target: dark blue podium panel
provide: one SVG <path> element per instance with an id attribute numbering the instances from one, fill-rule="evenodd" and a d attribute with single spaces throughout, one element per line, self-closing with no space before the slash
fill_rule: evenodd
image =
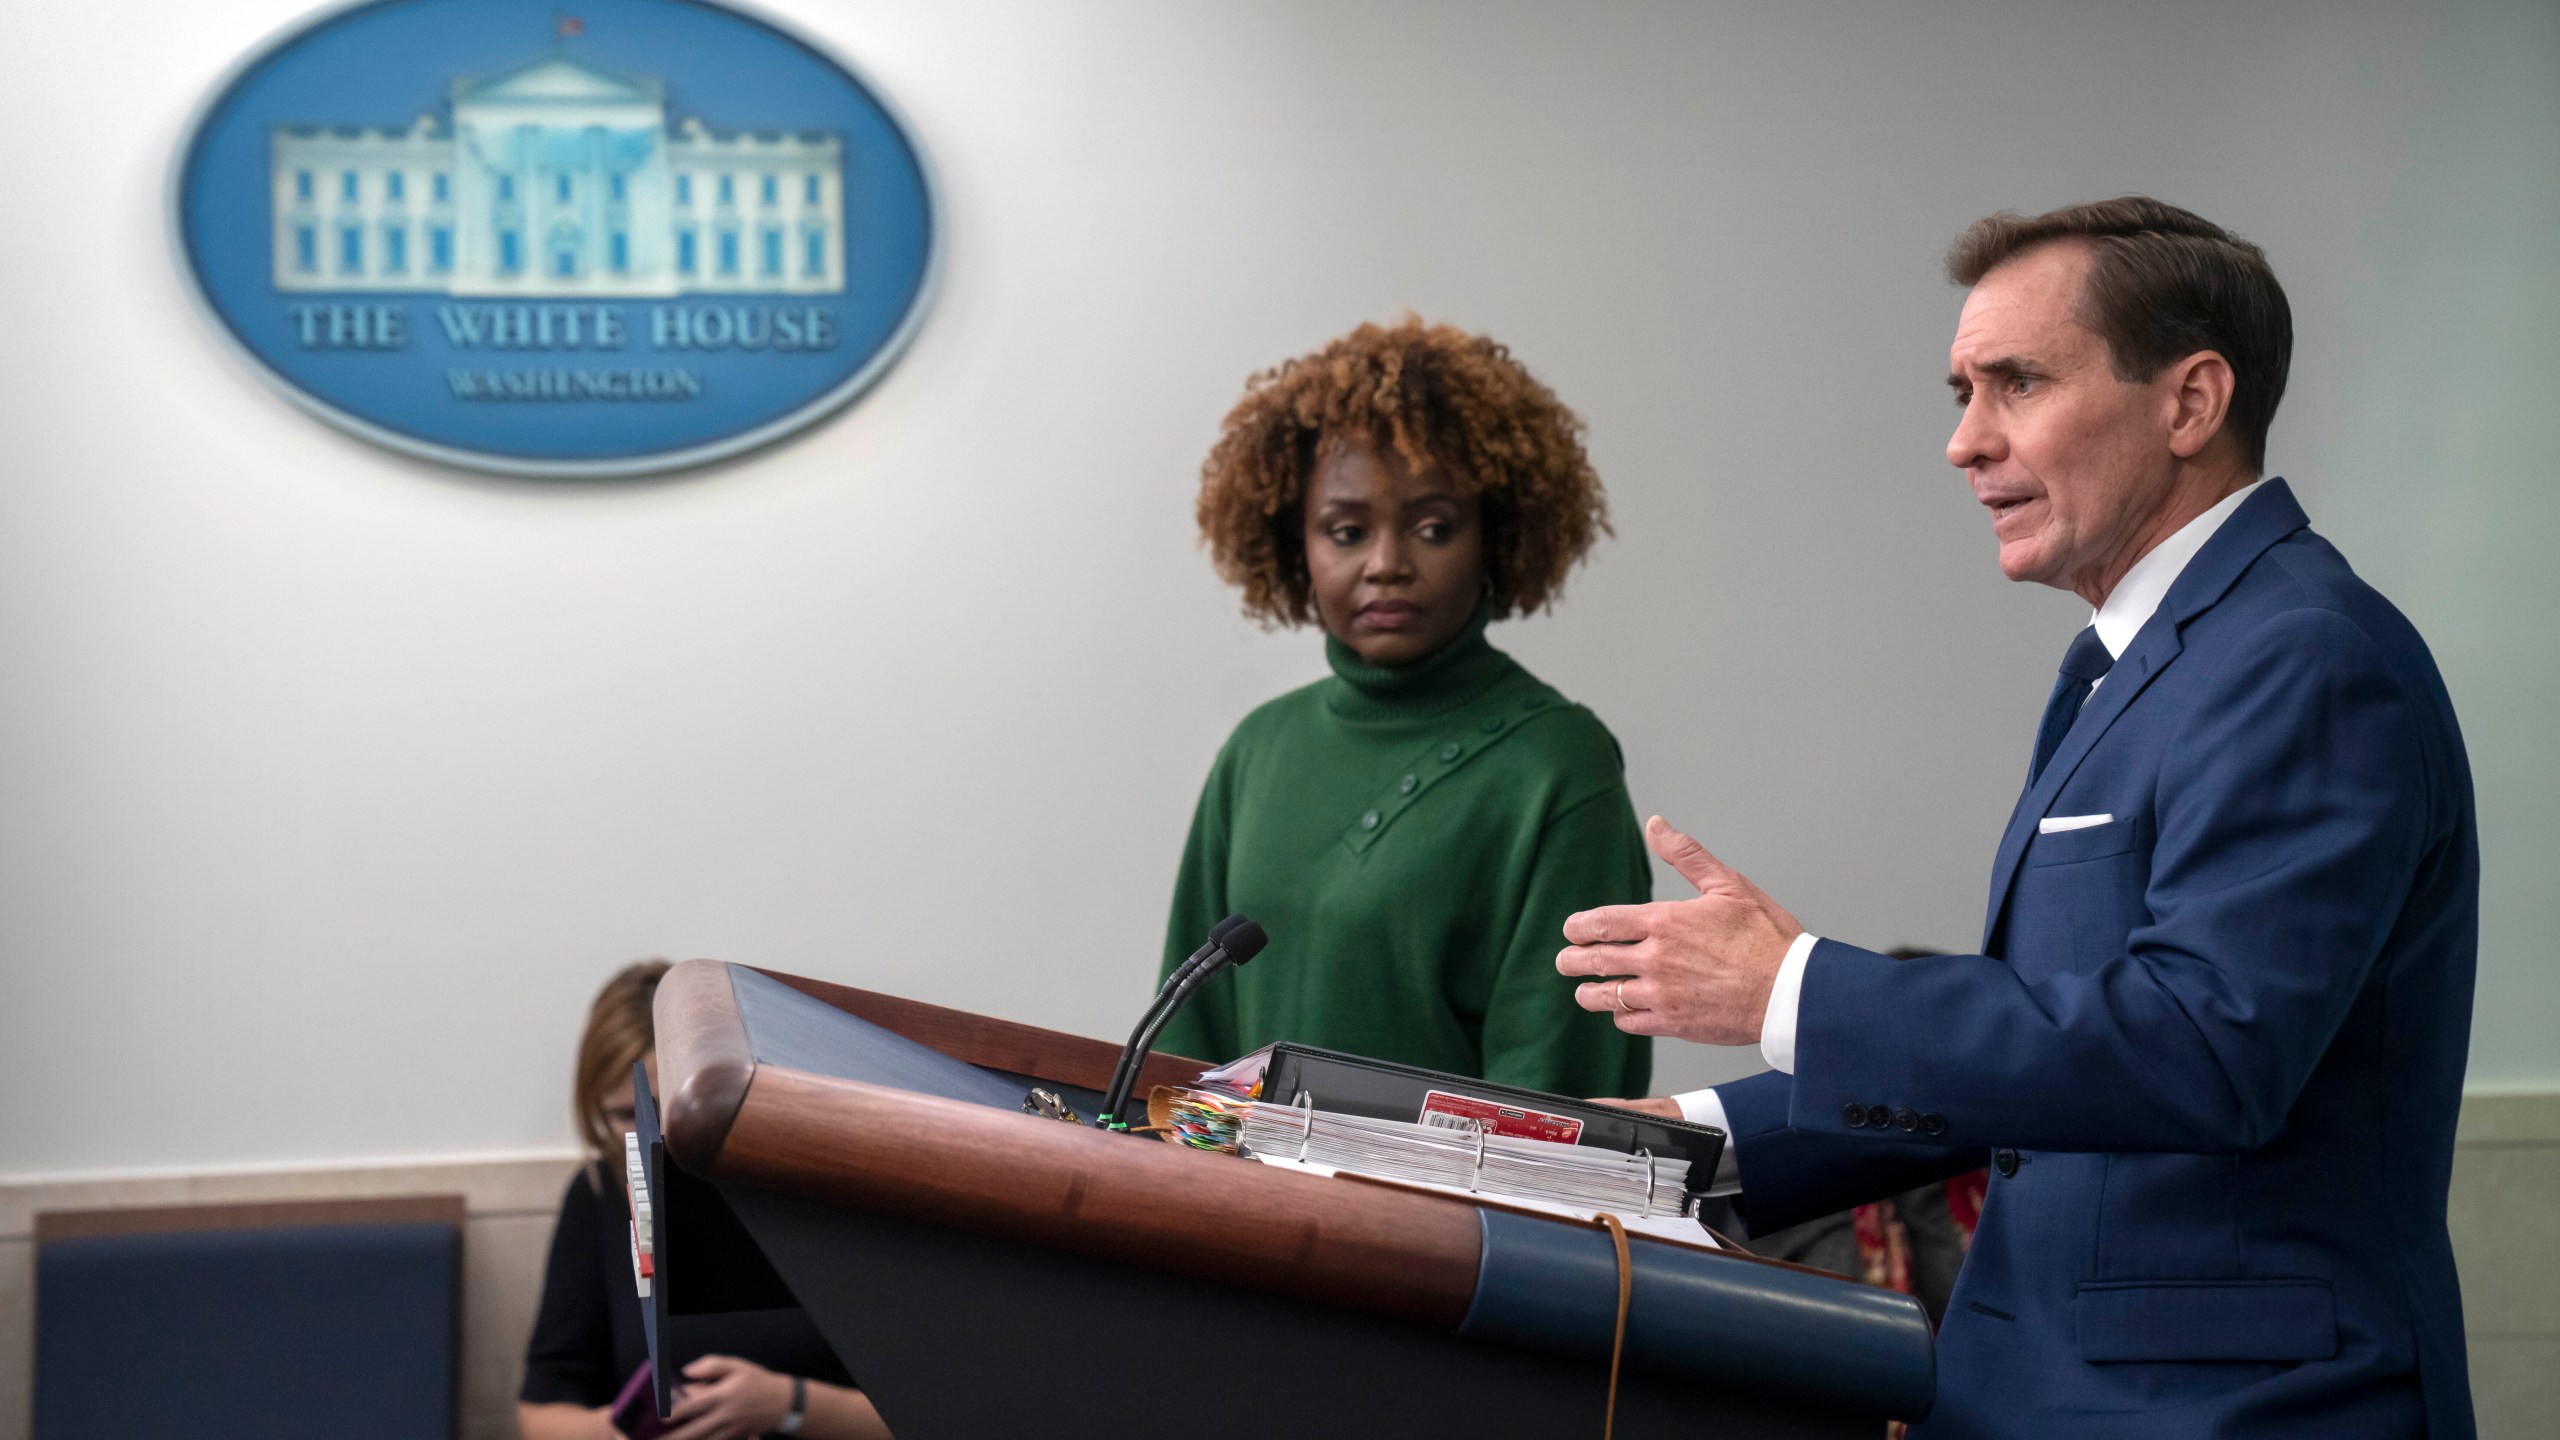
<path id="1" fill-rule="evenodd" d="M 1607 1409 L 1607 1362 L 1540 1353 L 1351 1311 L 837 1207 L 739 1184 L 718 1188 L 902 1440 L 977 1440 L 1004 1435 L 1073 1440 L 1206 1436 L 1227 1440 L 1349 1440 L 1373 1436 L 1599 1436 Z M 1614 1428 L 1621 1440 L 1873 1440 L 1885 1422 L 1800 1401 L 1674 1382 L 1631 1368 L 1621 1377 Z"/>

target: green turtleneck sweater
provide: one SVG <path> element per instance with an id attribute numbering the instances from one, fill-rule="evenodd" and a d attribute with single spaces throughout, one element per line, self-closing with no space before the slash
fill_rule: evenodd
<path id="1" fill-rule="evenodd" d="M 1160 1035 L 1160 1049 L 1218 1062 L 1283 1039 L 1573 1095 L 1644 1095 L 1650 1076 L 1650 1043 L 1575 1005 L 1574 983 L 1554 970 L 1564 918 L 1583 908 L 1651 899 L 1649 866 L 1614 738 L 1590 710 L 1571 703 L 1484 640 L 1482 620 L 1441 651 L 1405 668 L 1371 668 L 1338 641 L 1326 642 L 1334 676 L 1278 697 L 1246 716 L 1218 755 L 1199 802 L 1178 877 L 1166 944 L 1167 973 L 1229 912 L 1258 920 L 1271 938 L 1260 959 L 1212 978 Z"/>

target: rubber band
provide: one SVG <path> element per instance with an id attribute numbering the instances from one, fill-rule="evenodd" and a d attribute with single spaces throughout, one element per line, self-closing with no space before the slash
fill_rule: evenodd
<path id="1" fill-rule="evenodd" d="M 1609 1232 L 1615 1254 L 1618 1282 L 1618 1292 L 1604 1426 L 1604 1440 L 1613 1440 L 1615 1405 L 1632 1291 L 1632 1262 L 1628 1239 L 1622 1223 L 1614 1213 L 1602 1211 L 1595 1218 Z"/>

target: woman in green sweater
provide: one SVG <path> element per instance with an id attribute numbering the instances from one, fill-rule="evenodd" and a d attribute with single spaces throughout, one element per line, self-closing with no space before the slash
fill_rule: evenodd
<path id="1" fill-rule="evenodd" d="M 1607 521 L 1603 491 L 1579 441 L 1581 421 L 1496 342 L 1407 317 L 1391 327 L 1370 325 L 1253 379 L 1204 465 L 1198 521 L 1221 576 L 1241 588 L 1246 613 L 1269 623 L 1322 626 L 1332 676 L 1276 698 L 1246 716 L 1218 755 L 1199 802 L 1177 882 L 1165 952 L 1169 973 L 1227 913 L 1251 915 L 1272 937 L 1259 962 L 1216 975 L 1159 1037 L 1163 1050 L 1221 1062 L 1273 1041 L 1291 1040 L 1572 1095 L 1645 1093 L 1650 1043 L 1581 1008 L 1554 964 L 1565 916 L 1593 906 L 1651 899 L 1649 864 L 1609 730 L 1485 640 L 1488 622 L 1547 608 Z"/>

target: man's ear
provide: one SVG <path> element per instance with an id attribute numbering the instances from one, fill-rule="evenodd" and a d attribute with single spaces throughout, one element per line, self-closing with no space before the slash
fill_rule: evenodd
<path id="1" fill-rule="evenodd" d="M 2160 379 L 2172 453 L 2182 460 L 2194 460 L 2222 431 L 2229 412 L 2236 379 L 2228 360 L 2216 351 L 2201 351 L 2167 364 Z"/>

